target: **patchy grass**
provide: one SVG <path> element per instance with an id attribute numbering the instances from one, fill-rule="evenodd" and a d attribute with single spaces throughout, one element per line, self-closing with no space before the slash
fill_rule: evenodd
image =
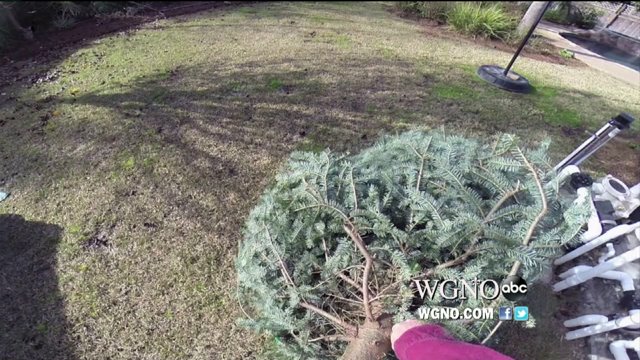
<path id="1" fill-rule="evenodd" d="M 455 99 L 459 100 L 466 99 L 475 99 L 478 94 L 468 87 L 456 85 L 439 84 L 433 87 L 435 97 L 443 99 Z"/>
<path id="2" fill-rule="evenodd" d="M 514 132 L 534 142 L 548 136 L 556 140 L 552 148 L 554 161 L 559 159 L 611 116 L 621 111 L 640 114 L 640 106 L 630 95 L 637 89 L 588 68 L 570 67 L 521 58 L 514 68 L 529 77 L 539 90 L 530 96 L 503 92 L 480 81 L 474 73 L 479 64 L 507 64 L 511 54 L 423 34 L 420 25 L 395 17 L 384 3 L 263 3 L 155 22 L 135 31 L 115 34 L 49 61 L 16 63 L 1 72 L 23 79 L 4 89 L 0 98 L 0 125 L 5 136 L 0 137 L 0 186 L 12 195 L 0 204 L 0 214 L 19 214 L 23 219 L 0 219 L 1 285 L 12 292 L 0 311 L 0 341 L 5 357 L 16 359 L 46 358 L 235 359 L 255 357 L 266 340 L 234 323 L 243 314 L 235 298 L 234 258 L 245 217 L 290 153 L 295 150 L 356 151 L 373 143 L 383 133 L 444 126 L 448 131 L 487 136 L 500 131 Z M 637 126 L 634 132 L 613 141 L 586 166 L 592 170 L 609 171 L 630 181 L 638 177 Z M 35 82 L 51 71 L 59 74 L 55 80 Z M 548 338 L 530 338 L 527 346 L 536 347 Z"/>
<path id="3" fill-rule="evenodd" d="M 272 90 L 278 90 L 282 89 L 283 85 L 284 85 L 282 81 L 278 79 L 270 79 L 268 83 L 268 87 Z"/>
<path id="4" fill-rule="evenodd" d="M 547 122 L 553 125 L 563 125 L 575 128 L 583 125 L 580 118 L 580 115 L 577 111 L 567 107 L 562 104 L 557 89 L 548 87 L 538 86 L 533 96 L 537 106 L 544 114 Z"/>
<path id="5" fill-rule="evenodd" d="M 340 34 L 335 36 L 334 41 L 337 46 L 344 49 L 351 47 L 352 43 L 351 39 L 348 35 Z"/>

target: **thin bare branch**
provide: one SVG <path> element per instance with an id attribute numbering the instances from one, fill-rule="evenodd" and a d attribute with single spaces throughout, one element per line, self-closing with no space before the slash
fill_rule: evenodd
<path id="1" fill-rule="evenodd" d="M 481 343 L 483 345 L 490 340 L 490 339 L 496 332 L 500 327 L 502 325 L 503 321 L 499 321 L 493 328 L 489 334 L 485 338 Z"/>
<path id="2" fill-rule="evenodd" d="M 349 331 L 353 334 L 357 334 L 357 328 L 353 325 L 349 324 L 319 308 L 304 301 L 301 301 L 299 305 L 322 316 L 345 329 Z M 294 288 L 296 287 L 282 259 L 276 249 L 270 234 L 268 230 L 265 225 L 266 231 L 274 251 L 277 257 L 280 266 L 280 270 L 287 283 L 290 287 Z"/>
<path id="3" fill-rule="evenodd" d="M 370 274 L 373 266 L 373 258 L 367 249 L 364 242 L 351 222 L 349 226 L 345 225 L 344 228 L 348 235 L 352 239 L 359 251 L 365 257 L 365 267 L 363 273 L 362 286 L 363 302 L 364 310 L 367 320 L 372 322 L 375 321 L 370 307 L 369 298 L 369 291 L 368 287 Z"/>
<path id="4" fill-rule="evenodd" d="M 339 341 L 349 342 L 353 340 L 354 338 L 349 336 L 341 335 L 326 335 L 328 336 L 323 336 L 309 340 L 309 342 L 326 341 L 332 342 Z"/>
<path id="5" fill-rule="evenodd" d="M 486 223 L 490 222 L 492 220 L 491 218 L 494 213 L 510 198 L 520 191 L 520 182 L 518 181 L 516 185 L 515 189 L 511 190 L 504 194 L 504 195 L 494 206 L 486 216 L 483 222 Z"/>
<path id="6" fill-rule="evenodd" d="M 328 261 L 329 259 L 328 252 L 328 248 L 325 239 L 323 238 L 322 240 L 324 253 L 325 257 L 325 261 Z"/>
<path id="7" fill-rule="evenodd" d="M 345 298 L 334 294 L 328 293 L 326 295 L 342 301 L 345 302 L 356 304 L 361 304 L 361 301 L 357 301 L 350 299 Z"/>
<path id="8" fill-rule="evenodd" d="M 306 302 L 300 302 L 300 306 L 313 312 L 331 321 L 335 324 L 347 330 L 352 334 L 357 334 L 357 327 L 353 325 L 347 323 L 342 320 L 315 306 Z"/>
<path id="9" fill-rule="evenodd" d="M 295 287 L 295 285 L 285 265 L 276 248 L 270 233 L 268 229 L 265 224 L 265 229 L 269 240 L 273 250 L 278 260 L 280 267 L 281 272 L 286 281 L 290 286 Z"/>
<path id="10" fill-rule="evenodd" d="M 357 194 L 356 192 L 355 183 L 353 177 L 353 167 L 351 167 L 350 172 L 350 176 L 351 184 L 354 200 L 354 209 L 357 210 L 358 208 Z"/>
<path id="11" fill-rule="evenodd" d="M 348 276 L 342 273 L 337 273 L 337 276 L 347 283 L 358 289 L 361 289 L 361 287 L 352 279 Z"/>
<path id="12" fill-rule="evenodd" d="M 546 214 L 548 210 L 548 204 L 545 192 L 544 191 L 542 183 L 535 169 L 531 164 L 526 158 L 519 148 L 517 149 L 521 156 L 523 161 L 535 180 L 536 185 L 541 197 L 542 207 L 540 213 L 538 214 L 529 228 L 524 238 L 522 243 L 524 246 L 528 246 L 530 242 L 534 232 L 536 228 L 542 219 Z M 516 275 L 522 265 L 520 261 L 516 261 L 513 265 L 509 273 L 509 276 Z"/>
<path id="13" fill-rule="evenodd" d="M 476 243 L 468 248 L 464 253 L 456 258 L 440 264 L 430 269 L 426 272 L 416 276 L 411 280 L 416 280 L 422 278 L 431 276 L 439 270 L 459 265 L 463 263 L 470 257 L 476 254 L 479 250 Z"/>

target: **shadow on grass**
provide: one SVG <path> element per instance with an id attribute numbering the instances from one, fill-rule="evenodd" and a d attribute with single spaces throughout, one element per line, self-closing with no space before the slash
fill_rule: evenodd
<path id="1" fill-rule="evenodd" d="M 45 107 L 67 104 L 79 109 L 73 117 L 49 120 L 55 124 L 44 130 L 38 128 L 25 135 L 33 141 L 49 138 L 48 150 L 54 154 L 46 159 L 50 171 L 56 174 L 53 178 L 85 173 L 112 159 L 149 164 L 150 169 L 169 154 L 176 162 L 191 166 L 196 188 L 199 180 L 211 178 L 222 179 L 223 183 L 249 177 L 271 176 L 268 168 L 243 166 L 240 154 L 246 154 L 246 162 L 262 157 L 283 160 L 294 149 L 320 150 L 330 146 L 333 151 L 355 151 L 375 141 L 380 134 L 416 127 L 445 127 L 452 131 L 483 136 L 500 132 L 511 132 L 535 142 L 550 134 L 556 141 L 560 154 L 566 154 L 588 137 L 587 130 L 596 131 L 608 118 L 598 114 L 616 115 L 620 111 L 603 98 L 589 93 L 542 86 L 532 95 L 511 94 L 489 86 L 476 77 L 471 68 L 456 68 L 441 72 L 417 69 L 413 63 L 386 59 L 350 59 L 343 62 L 337 73 L 326 72 L 317 60 L 292 57 L 277 63 L 252 62 L 209 69 L 205 66 L 178 67 L 172 71 L 141 78 L 127 85 L 126 89 L 105 87 L 99 91 L 54 99 L 36 106 Z M 30 182 L 29 172 L 41 170 L 43 163 L 26 161 L 17 172 Z M 621 156 L 630 156 L 629 169 L 632 175 L 639 170 L 633 167 L 634 149 L 621 147 Z M 24 151 L 22 136 L 16 136 L 11 150 Z M 107 110 L 106 116 L 96 118 L 91 114 L 96 109 Z M 577 108 L 581 103 L 588 109 L 597 109 L 598 113 L 589 113 Z M 26 153 L 24 159 L 34 158 L 34 154 Z"/>
<path id="2" fill-rule="evenodd" d="M 221 242 L 207 245 L 223 259 L 235 251 L 245 217 L 286 157 L 295 149 L 318 150 L 328 147 L 335 151 L 356 151 L 372 143 L 383 133 L 400 132 L 413 127 L 445 127 L 449 131 L 487 137 L 499 132 L 513 132 L 534 142 L 549 134 L 565 141 L 559 145 L 570 149 L 584 140 L 583 133 L 566 135 L 564 126 L 547 124 L 548 111 L 536 102 L 545 100 L 554 108 L 562 106 L 562 101 L 588 101 L 590 107 L 601 107 L 599 111 L 615 111 L 606 100 L 592 94 L 572 92 L 557 87 L 545 94 L 548 98 L 511 94 L 489 87 L 464 69 L 442 71 L 417 69 L 414 63 L 388 59 L 350 57 L 327 71 L 326 58 L 299 59 L 293 55 L 279 62 L 248 62 L 238 65 L 211 64 L 188 67 L 180 66 L 171 71 L 140 78 L 124 87 L 106 85 L 99 90 L 35 103 L 47 113 L 61 107 L 63 114 L 50 118 L 44 126 L 37 117 L 6 123 L 5 128 L 11 136 L 1 139 L 6 155 L 2 173 L 15 174 L 20 189 L 50 189 L 61 183 L 82 184 L 84 177 L 97 176 L 114 199 L 100 203 L 100 210 L 115 213 L 111 221 L 162 229 L 164 221 L 180 224 L 189 219 Z M 129 233 L 125 239 L 114 236 L 114 243 L 139 240 Z M 199 240 L 184 237 L 180 246 L 188 247 Z M 143 192 L 152 194 L 145 200 L 137 200 Z M 180 231 L 165 231 L 171 236 L 179 235 Z"/>
<path id="3" fill-rule="evenodd" d="M 0 320 L 0 359 L 75 359 L 72 341 L 67 336 L 67 326 L 64 309 L 64 304 L 58 288 L 58 278 L 56 272 L 56 256 L 58 243 L 62 234 L 62 228 L 56 225 L 26 220 L 21 216 L 12 214 L 1 214 L 0 219 Z"/>

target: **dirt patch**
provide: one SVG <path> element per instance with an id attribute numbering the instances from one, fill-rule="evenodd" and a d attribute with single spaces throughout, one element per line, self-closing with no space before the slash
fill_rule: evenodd
<path id="1" fill-rule="evenodd" d="M 540 283 L 532 286 L 531 291 L 532 295 L 519 304 L 528 306 L 531 314 L 536 320 L 535 328 L 527 328 L 518 322 L 506 322 L 491 344 L 493 348 L 516 359 L 584 359 L 588 351 L 586 341 L 567 341 L 562 338 L 567 329 L 562 324 L 567 318 L 566 313 L 576 314 L 571 310 L 567 310 L 567 296 L 560 297 L 553 293 L 550 286 Z"/>
<path id="2" fill-rule="evenodd" d="M 87 250 L 96 250 L 107 249 L 111 248 L 110 233 L 114 226 L 108 229 L 102 229 L 97 231 L 88 239 L 83 243 L 83 248 Z"/>
<path id="3" fill-rule="evenodd" d="M 640 133 L 636 132 L 626 131 L 621 133 L 599 150 L 590 160 L 591 164 L 600 169 L 609 169 L 611 174 L 620 179 L 630 186 L 637 183 L 640 178 Z"/>

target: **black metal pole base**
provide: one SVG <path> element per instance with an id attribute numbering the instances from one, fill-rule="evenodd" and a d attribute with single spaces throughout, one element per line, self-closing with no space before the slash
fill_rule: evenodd
<path id="1" fill-rule="evenodd" d="M 509 71 L 505 76 L 505 69 L 495 65 L 483 65 L 477 70 L 477 74 L 484 80 L 495 86 L 508 91 L 519 93 L 530 93 L 533 89 L 528 80 L 522 76 L 513 71 Z"/>

